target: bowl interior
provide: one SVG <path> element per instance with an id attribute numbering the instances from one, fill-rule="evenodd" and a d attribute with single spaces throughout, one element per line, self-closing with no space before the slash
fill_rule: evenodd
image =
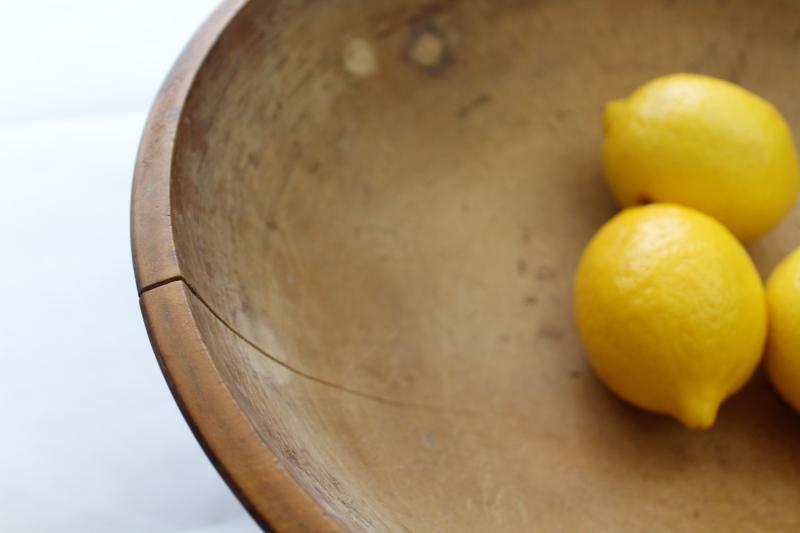
<path id="1" fill-rule="evenodd" d="M 578 256 L 593 232 L 616 211 L 600 173 L 601 113 L 605 102 L 658 75 L 679 71 L 707 73 L 737 82 L 775 103 L 800 135 L 800 2 L 788 0 L 416 1 L 287 1 L 251 2 L 231 23 L 198 74 L 181 120 L 173 160 L 172 214 L 178 259 L 192 295 L 192 311 L 225 383 L 265 443 L 300 486 L 347 529 L 372 531 L 581 530 L 788 530 L 800 523 L 800 419 L 777 398 L 761 375 L 723 406 L 716 428 L 691 433 L 669 419 L 634 410 L 611 396 L 587 367 L 571 316 L 571 282 Z M 750 247 L 763 274 L 799 243 L 797 210 L 781 226 Z"/>

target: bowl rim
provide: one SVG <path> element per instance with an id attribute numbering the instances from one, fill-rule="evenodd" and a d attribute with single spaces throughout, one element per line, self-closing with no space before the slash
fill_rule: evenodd
<path id="1" fill-rule="evenodd" d="M 264 530 L 330 532 L 344 530 L 343 526 L 304 490 L 281 465 L 280 460 L 260 437 L 222 379 L 204 342 L 191 308 L 192 290 L 185 281 L 177 259 L 172 221 L 171 204 L 172 163 L 176 136 L 187 99 L 193 87 L 196 76 L 227 27 L 243 12 L 250 0 L 223 0 L 191 38 L 164 81 L 152 105 L 142 134 L 136 159 L 131 199 L 131 243 L 136 283 L 144 322 L 159 365 L 171 392 L 187 423 L 207 456 L 232 491 L 254 519 Z"/>

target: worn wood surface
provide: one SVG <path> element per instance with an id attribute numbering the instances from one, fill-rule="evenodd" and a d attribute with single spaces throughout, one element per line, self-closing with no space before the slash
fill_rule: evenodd
<path id="1" fill-rule="evenodd" d="M 191 312 L 197 305 L 196 299 L 180 280 L 147 290 L 140 299 L 147 328 L 167 381 L 187 421 L 209 457 L 254 517 L 262 526 L 284 531 L 319 533 L 341 530 L 322 509 L 315 507 L 311 498 L 298 487 L 279 462 L 275 461 L 269 444 L 264 442 L 233 398 L 224 378 L 229 376 L 221 376 L 208 352 L 209 346 L 203 340 Z"/>
<path id="2" fill-rule="evenodd" d="M 176 149 L 175 138 L 184 103 L 198 69 L 228 22 L 245 4 L 246 0 L 227 0 L 209 17 L 197 34 L 187 45 L 162 86 L 152 106 L 140 144 L 134 175 L 132 201 L 131 232 L 135 273 L 138 287 L 140 291 L 180 276 L 175 250 L 171 221 L 170 184 L 172 153 Z"/>
<path id="3" fill-rule="evenodd" d="M 773 101 L 800 135 L 800 2 L 728 0 L 487 1 L 253 0 L 226 4 L 214 29 L 201 35 L 176 69 L 182 90 L 162 93 L 145 136 L 134 193 L 134 252 L 151 336 L 171 386 L 210 454 L 253 513 L 282 530 L 335 527 L 359 531 L 640 531 L 794 531 L 800 529 L 800 418 L 777 398 L 761 375 L 723 407 L 715 429 L 691 433 L 669 419 L 639 412 L 614 399 L 587 368 L 571 317 L 571 280 L 579 253 L 591 235 L 615 210 L 599 173 L 602 104 L 659 75 L 677 71 L 702 72 L 735 81 Z M 751 249 L 763 274 L 800 241 L 798 210 Z"/>

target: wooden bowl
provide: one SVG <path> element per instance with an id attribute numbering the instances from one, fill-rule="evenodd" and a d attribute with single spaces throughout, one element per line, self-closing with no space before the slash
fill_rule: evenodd
<path id="1" fill-rule="evenodd" d="M 761 375 L 723 406 L 717 426 L 706 432 L 689 432 L 670 419 L 641 412 L 615 399 L 588 369 L 572 319 L 571 287 L 576 261 L 588 238 L 616 211 L 600 175 L 602 105 L 657 75 L 679 71 L 707 73 L 740 83 L 775 103 L 800 134 L 800 2 L 784 0 L 395 1 L 228 0 L 189 44 L 154 105 L 139 153 L 133 199 L 133 244 L 141 303 L 154 347 L 173 392 L 198 438 L 226 480 L 260 523 L 282 531 L 797 531 L 800 527 L 800 419 L 775 395 Z M 764 274 L 799 241 L 797 212 L 751 248 Z"/>

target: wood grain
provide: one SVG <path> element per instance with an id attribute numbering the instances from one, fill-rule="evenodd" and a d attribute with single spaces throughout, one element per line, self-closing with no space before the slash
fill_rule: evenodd
<path id="1" fill-rule="evenodd" d="M 282 531 L 315 532 L 331 532 L 340 530 L 332 519 L 316 506 L 306 493 L 299 489 L 280 464 L 276 462 L 269 447 L 255 431 L 234 400 L 218 372 L 201 337 L 191 311 L 190 302 L 194 298 L 182 281 L 176 281 L 145 291 L 140 300 L 147 328 L 163 371 L 172 392 L 186 419 L 204 450 L 245 506 L 262 526 Z M 253 500 L 251 495 L 261 495 Z"/>
<path id="2" fill-rule="evenodd" d="M 198 69 L 227 24 L 246 2 L 242 0 L 227 0 L 211 15 L 187 46 L 164 82 L 151 108 L 140 144 L 134 174 L 131 214 L 131 233 L 136 281 L 140 291 L 168 280 L 180 277 L 172 231 L 170 196 L 171 186 L 171 168 L 175 146 L 175 138 L 184 103 Z"/>
<path id="3" fill-rule="evenodd" d="M 657 75 L 679 71 L 702 72 L 735 81 L 773 101 L 800 135 L 800 3 L 781 0 L 442 1 L 254 0 L 226 3 L 190 47 L 156 103 L 140 150 L 133 204 L 133 242 L 143 306 L 154 346 L 175 395 L 212 459 L 255 516 L 282 531 L 342 529 L 356 531 L 620 531 L 794 531 L 800 529 L 800 419 L 773 394 L 761 375 L 724 406 L 714 430 L 692 433 L 667 418 L 641 413 L 619 402 L 591 375 L 571 319 L 571 282 L 578 256 L 593 232 L 615 211 L 599 171 L 602 105 Z M 800 242 L 800 211 L 796 210 L 776 230 L 750 247 L 763 274 Z"/>

